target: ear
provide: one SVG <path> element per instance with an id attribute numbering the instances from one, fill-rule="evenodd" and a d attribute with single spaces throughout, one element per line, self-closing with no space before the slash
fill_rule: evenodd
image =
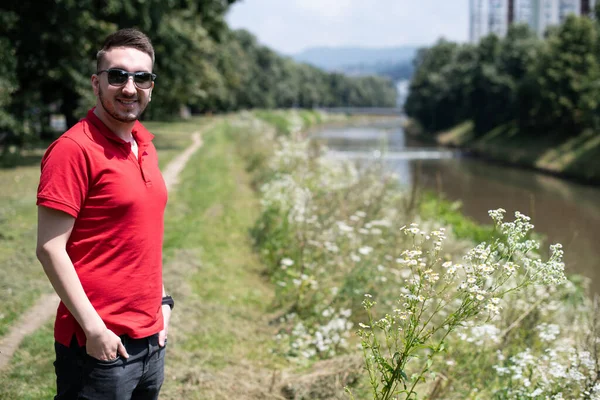
<path id="1" fill-rule="evenodd" d="M 97 74 L 93 74 L 91 77 L 91 81 L 94 93 L 97 98 L 99 95 L 99 87 L 100 83 L 99 79 L 100 79 L 98 75 Z"/>

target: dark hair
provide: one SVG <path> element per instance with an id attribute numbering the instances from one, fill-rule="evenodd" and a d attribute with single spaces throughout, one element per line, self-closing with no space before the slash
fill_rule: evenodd
<path id="1" fill-rule="evenodd" d="M 97 54 L 97 70 L 100 70 L 106 52 L 113 48 L 122 47 L 134 48 L 147 54 L 151 57 L 153 66 L 155 60 L 154 49 L 148 36 L 136 29 L 130 28 L 125 28 L 117 31 L 107 37 L 104 42 L 101 50 Z"/>

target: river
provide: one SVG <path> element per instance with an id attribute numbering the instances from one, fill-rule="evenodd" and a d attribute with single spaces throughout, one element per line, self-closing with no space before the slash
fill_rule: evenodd
<path id="1" fill-rule="evenodd" d="M 428 146 L 407 139 L 401 127 L 399 119 L 389 119 L 383 122 L 363 127 L 346 127 L 326 128 L 314 133 L 314 137 L 328 145 L 330 157 L 361 160 L 383 159 L 387 167 L 398 175 L 401 183 L 408 186 L 416 183 L 423 187 L 441 193 L 449 200 L 462 202 L 461 210 L 464 214 L 481 223 L 491 223 L 487 213 L 489 209 L 504 208 L 509 218 L 517 210 L 531 217 L 536 231 L 548 237 L 545 245 L 558 242 L 564 245 L 566 272 L 577 273 L 589 277 L 592 282 L 592 292 L 600 293 L 600 211 L 600 188 L 581 185 L 541 173 L 489 163 L 479 159 L 464 157 L 460 152 Z"/>

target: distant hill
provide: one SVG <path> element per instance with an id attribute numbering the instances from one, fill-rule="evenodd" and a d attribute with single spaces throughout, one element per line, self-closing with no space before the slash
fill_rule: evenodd
<path id="1" fill-rule="evenodd" d="M 352 76 L 376 75 L 388 77 L 395 81 L 410 79 L 414 71 L 414 67 L 411 59 L 410 61 L 381 63 L 359 64 L 345 66 L 339 69 L 342 72 L 347 75 Z"/>
<path id="2" fill-rule="evenodd" d="M 377 66 L 379 70 L 383 65 L 390 66 L 400 64 L 409 64 L 415 56 L 419 46 L 402 46 L 400 47 L 370 48 L 356 47 L 320 47 L 310 48 L 290 56 L 296 61 L 310 64 L 323 69 L 331 71 L 337 70 L 340 71 L 356 70 L 358 66 L 368 70 L 370 65 Z"/>

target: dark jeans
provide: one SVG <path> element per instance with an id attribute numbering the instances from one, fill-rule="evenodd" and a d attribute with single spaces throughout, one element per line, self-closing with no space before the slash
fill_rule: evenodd
<path id="1" fill-rule="evenodd" d="M 129 355 L 127 360 L 118 355 L 116 360 L 108 361 L 101 361 L 87 355 L 85 346 L 79 347 L 74 337 L 69 347 L 55 342 L 56 360 L 54 364 L 57 378 L 57 395 L 54 400 L 78 399 L 95 400 L 124 400 L 128 399 L 143 400 L 157 399 L 164 379 L 164 366 L 165 348 L 158 345 L 158 334 L 142 339 L 133 339 L 126 336 L 120 337 Z"/>

